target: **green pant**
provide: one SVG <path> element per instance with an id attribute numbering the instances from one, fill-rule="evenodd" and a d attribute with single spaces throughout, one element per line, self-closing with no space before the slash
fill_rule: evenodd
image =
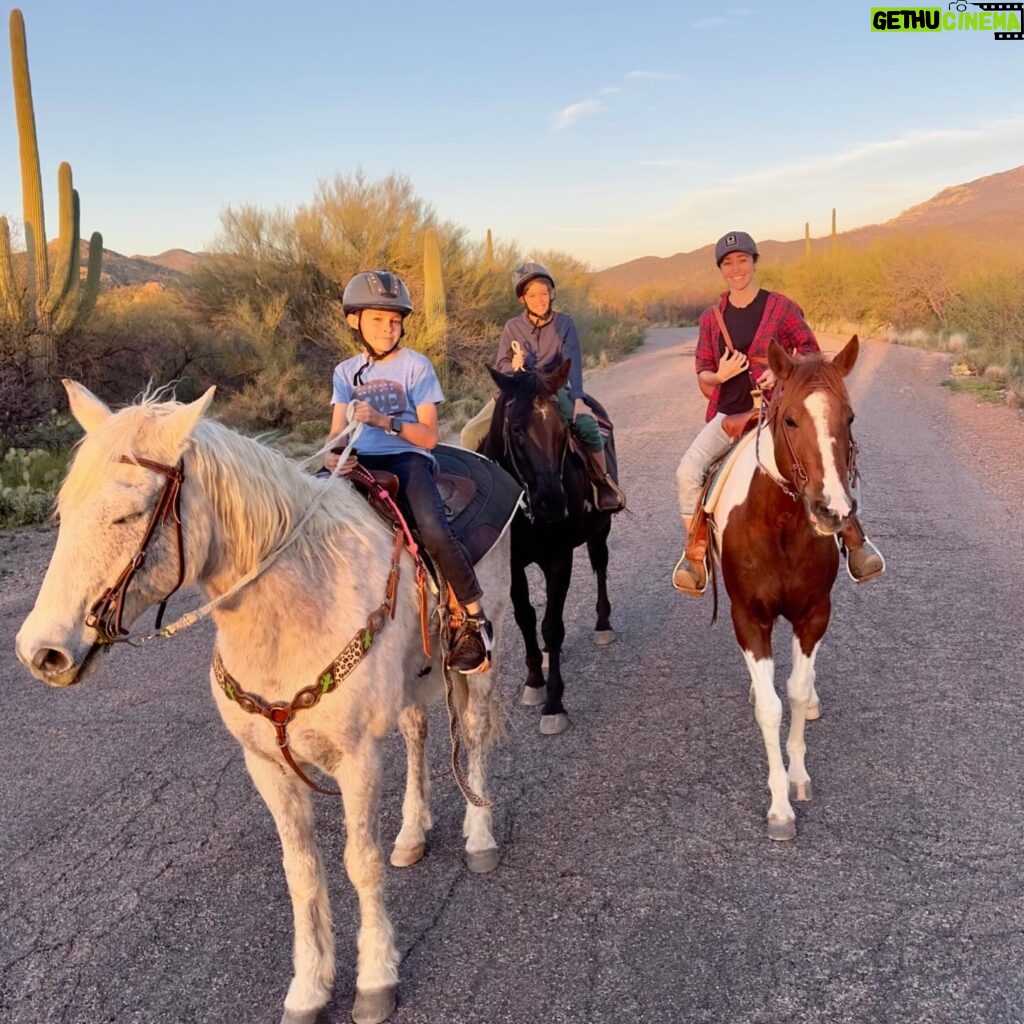
<path id="1" fill-rule="evenodd" d="M 574 421 L 573 416 L 574 403 L 570 395 L 567 385 L 558 391 L 556 397 L 560 411 L 583 441 L 588 450 L 595 453 L 604 450 L 604 440 L 595 418 L 589 414 L 580 414 Z"/>

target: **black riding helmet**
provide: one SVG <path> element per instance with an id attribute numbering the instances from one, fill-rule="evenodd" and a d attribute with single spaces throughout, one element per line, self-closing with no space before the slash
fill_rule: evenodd
<path id="1" fill-rule="evenodd" d="M 366 309 L 385 310 L 399 313 L 403 320 L 413 311 L 412 300 L 407 286 L 397 275 L 385 270 L 358 273 L 348 283 L 343 291 L 342 305 L 345 314 L 360 313 Z M 365 340 L 359 327 L 357 333 L 368 355 L 373 359 L 381 358 Z M 382 355 L 388 355 L 396 349 L 401 341 L 403 331 L 391 349 Z"/>
<path id="2" fill-rule="evenodd" d="M 553 291 L 555 287 L 555 281 L 549 270 L 543 264 L 536 262 L 525 262 L 513 271 L 513 284 L 515 292 L 517 298 L 521 298 L 525 289 L 530 282 L 537 279 L 545 279 Z"/>

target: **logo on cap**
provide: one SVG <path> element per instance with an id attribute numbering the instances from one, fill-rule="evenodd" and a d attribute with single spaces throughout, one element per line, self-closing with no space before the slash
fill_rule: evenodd
<path id="1" fill-rule="evenodd" d="M 737 242 L 737 236 L 734 234 L 730 234 L 726 236 L 725 242 L 727 246 L 735 245 Z"/>

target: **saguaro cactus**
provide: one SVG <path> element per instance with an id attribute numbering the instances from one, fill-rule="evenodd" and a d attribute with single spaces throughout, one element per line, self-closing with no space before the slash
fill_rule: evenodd
<path id="1" fill-rule="evenodd" d="M 424 233 L 424 312 L 426 323 L 429 348 L 438 364 L 439 376 L 443 387 L 447 389 L 449 382 L 449 364 L 447 346 L 446 304 L 441 264 L 440 248 L 436 231 L 432 228 L 427 228 Z"/>
<path id="2" fill-rule="evenodd" d="M 19 9 L 13 9 L 10 18 L 10 38 L 16 118 L 18 131 L 23 198 L 23 214 L 27 264 L 24 287 L 19 287 L 11 248 L 9 227 L 5 217 L 0 217 L 0 321 L 5 329 L 17 331 L 27 343 L 32 381 L 41 391 L 53 386 L 56 368 L 56 338 L 89 316 L 98 293 L 102 258 L 102 236 L 97 232 L 90 238 L 87 275 L 84 288 L 80 279 L 80 208 L 78 192 L 73 188 L 71 166 L 64 161 L 58 169 L 59 233 L 52 269 L 46 239 L 39 155 L 29 72 L 24 19 Z"/>
<path id="3" fill-rule="evenodd" d="M 809 222 L 805 222 L 804 257 L 809 259 L 811 251 L 811 243 Z"/>
<path id="4" fill-rule="evenodd" d="M 836 217 L 836 208 L 832 208 L 831 239 L 831 252 L 834 256 L 836 249 L 837 230 L 836 225 L 837 224 Z"/>
<path id="5" fill-rule="evenodd" d="M 487 229 L 485 248 L 485 261 L 487 269 L 491 269 L 494 264 L 494 250 L 492 232 L 490 228 Z"/>

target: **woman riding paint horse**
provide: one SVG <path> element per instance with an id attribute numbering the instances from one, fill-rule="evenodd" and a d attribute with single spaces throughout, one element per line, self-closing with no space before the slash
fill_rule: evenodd
<path id="1" fill-rule="evenodd" d="M 516 296 L 525 309 L 521 314 L 506 322 L 499 343 L 496 365 L 497 371 L 507 374 L 527 369 L 551 372 L 563 361 L 570 361 L 568 382 L 557 394 L 558 408 L 583 442 L 589 458 L 597 506 L 603 512 L 618 512 L 626 507 L 626 496 L 609 473 L 602 434 L 584 393 L 582 375 L 582 354 L 576 325 L 569 315 L 554 310 L 555 282 L 551 273 L 542 263 L 528 262 L 516 268 L 513 274 L 513 285 Z M 463 429 L 460 440 L 464 448 L 476 451 L 488 430 L 495 406 L 493 398 Z"/>
<path id="2" fill-rule="evenodd" d="M 723 427 L 726 415 L 747 412 L 755 408 L 751 390 L 758 389 L 769 396 L 777 378 L 765 359 L 770 341 L 775 340 L 787 353 L 820 354 L 820 347 L 799 306 L 780 293 L 761 290 L 754 280 L 759 253 L 753 238 L 743 231 L 732 231 L 720 238 L 715 247 L 715 261 L 728 288 L 717 304 L 702 313 L 694 363 L 702 392 L 708 396 L 707 422 L 683 456 L 677 470 L 679 504 L 687 539 L 683 556 L 678 561 L 672 576 L 674 588 L 691 596 L 702 596 L 707 586 L 707 522 L 699 506 L 705 476 L 711 463 L 729 448 L 733 440 Z M 850 574 L 858 584 L 874 578 L 884 572 L 884 561 L 864 534 L 856 515 L 850 515 L 841 533 Z"/>

